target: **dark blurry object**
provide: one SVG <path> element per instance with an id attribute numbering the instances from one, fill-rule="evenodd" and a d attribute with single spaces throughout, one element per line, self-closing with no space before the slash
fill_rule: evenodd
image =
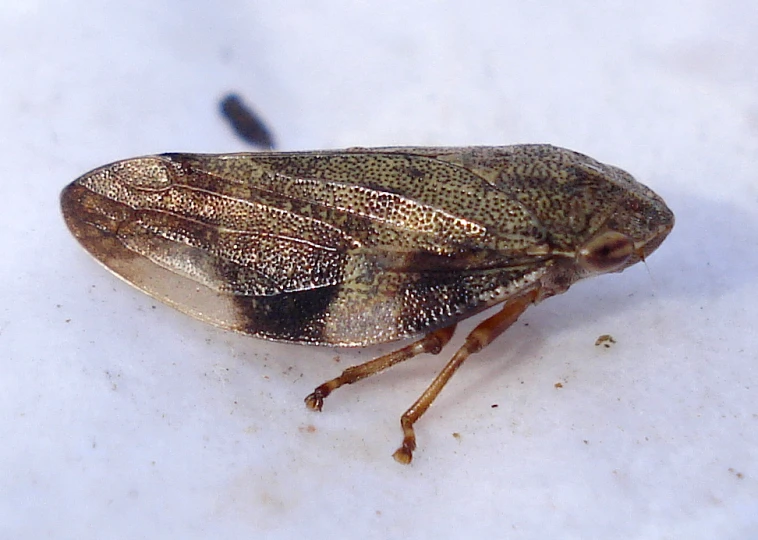
<path id="1" fill-rule="evenodd" d="M 275 147 L 273 137 L 269 130 L 256 113 L 243 103 L 240 97 L 235 94 L 228 94 L 220 101 L 220 108 L 223 115 L 228 121 L 238 136 L 250 144 L 267 149 L 272 149 Z"/>

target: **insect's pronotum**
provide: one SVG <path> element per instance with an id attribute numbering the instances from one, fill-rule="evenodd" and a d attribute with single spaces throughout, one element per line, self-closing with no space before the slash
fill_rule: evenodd
<path id="1" fill-rule="evenodd" d="M 361 346 L 420 336 L 424 337 L 400 350 L 351 368 L 315 389 L 305 400 L 310 408 L 319 410 L 329 393 L 422 353 L 438 353 L 450 339 L 458 322 L 496 304 L 503 308 L 477 326 L 423 394 L 402 416 L 403 442 L 393 456 L 402 463 L 410 463 L 416 440 L 413 427 L 461 364 L 513 324 L 529 305 L 567 290 L 576 280 L 600 273 L 618 272 L 650 255 L 671 231 L 675 218 L 662 199 L 624 171 L 575 152 L 547 145 L 519 145 L 501 147 L 352 149 L 339 151 L 210 155 L 168 154 L 124 160 L 91 171 L 65 187 L 60 200 L 67 225 L 82 245 L 111 271 L 155 298 L 197 318 L 224 328 L 266 339 L 314 345 Z"/>

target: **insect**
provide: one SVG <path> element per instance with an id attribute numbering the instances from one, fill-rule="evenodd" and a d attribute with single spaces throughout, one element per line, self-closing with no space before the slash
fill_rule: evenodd
<path id="1" fill-rule="evenodd" d="M 567 290 L 577 280 L 597 274 L 620 271 L 648 257 L 671 231 L 675 217 L 661 198 L 624 171 L 575 152 L 547 145 L 519 145 L 498 147 L 352 149 L 337 151 L 208 155 L 168 154 L 123 160 L 91 171 L 64 188 L 60 199 L 67 226 L 85 249 L 115 274 L 155 298 L 208 323 L 263 339 L 325 346 L 362 346 L 421 336 L 416 342 L 348 370 L 319 386 L 305 399 L 308 407 L 319 411 L 330 393 L 418 355 L 439 352 L 451 338 L 458 322 L 499 303 L 503 307 L 478 325 L 414 404 L 400 417 L 404 440 L 393 456 L 401 463 L 410 463 L 416 444 L 414 426 L 462 363 L 505 331 L 530 305 Z"/>

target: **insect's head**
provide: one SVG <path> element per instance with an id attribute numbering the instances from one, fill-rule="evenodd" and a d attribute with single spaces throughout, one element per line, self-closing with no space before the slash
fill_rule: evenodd
<path id="1" fill-rule="evenodd" d="M 604 212 L 605 220 L 597 226 L 583 244 L 578 247 L 575 254 L 575 260 L 581 272 L 586 275 L 614 272 L 619 272 L 636 263 L 645 260 L 662 242 L 673 228 L 674 222 L 674 215 L 661 198 L 651 190 L 638 182 L 628 173 L 618 168 L 602 164 L 600 169 L 590 165 L 590 172 L 595 172 L 597 181 L 607 183 L 607 189 L 602 191 L 614 200 L 609 212 Z"/>
<path id="2" fill-rule="evenodd" d="M 545 243 L 535 248 L 535 254 L 543 253 L 551 256 L 567 270 L 565 282 L 569 283 L 581 278 L 597 274 L 620 271 L 648 257 L 660 244 L 672 229 L 674 222 L 674 215 L 659 196 L 621 169 L 601 163 L 583 154 L 546 145 L 534 145 L 526 147 L 505 171 L 507 175 L 501 186 L 511 192 L 530 212 L 541 226 Z"/>

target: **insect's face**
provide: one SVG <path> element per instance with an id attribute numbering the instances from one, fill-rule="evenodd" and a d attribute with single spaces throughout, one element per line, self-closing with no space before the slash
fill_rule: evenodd
<path id="1" fill-rule="evenodd" d="M 635 181 L 632 176 L 620 169 L 604 165 L 603 170 L 604 181 L 610 186 L 606 193 L 616 201 L 603 224 L 576 250 L 575 259 L 580 271 L 584 276 L 612 272 L 619 272 L 631 265 L 644 260 L 657 248 L 670 232 L 674 224 L 674 215 L 660 197 L 647 187 Z"/>

